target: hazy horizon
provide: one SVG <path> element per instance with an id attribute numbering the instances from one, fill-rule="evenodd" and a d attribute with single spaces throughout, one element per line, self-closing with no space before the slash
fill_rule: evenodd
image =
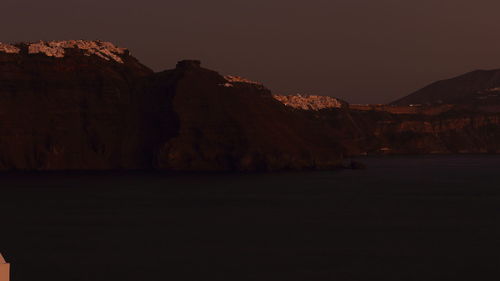
<path id="1" fill-rule="evenodd" d="M 142 62 L 156 71 L 173 68 L 178 60 L 189 58 L 200 59 L 205 67 L 227 74 L 240 75 L 263 83 L 276 94 L 302 93 L 335 96 L 352 103 L 386 103 L 406 95 L 434 81 L 448 78 L 478 69 L 500 68 L 500 56 L 498 52 L 500 40 L 496 35 L 500 29 L 500 24 L 496 20 L 496 12 L 500 7 L 500 2 L 486 1 L 445 0 L 438 3 L 428 0 L 411 3 L 392 0 L 369 1 L 365 0 L 304 1 L 267 1 L 237 2 L 225 0 L 209 2 L 198 0 L 172 2 L 145 0 L 138 3 L 129 0 L 100 2 L 96 0 L 80 1 L 49 0 L 41 2 L 5 0 L 0 23 L 4 28 L 0 42 L 79 39 L 101 39 L 128 48 Z"/>

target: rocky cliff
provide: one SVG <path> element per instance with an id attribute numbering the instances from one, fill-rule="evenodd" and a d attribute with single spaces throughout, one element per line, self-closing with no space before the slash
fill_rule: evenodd
<path id="1" fill-rule="evenodd" d="M 199 62 L 183 61 L 173 70 L 163 72 L 156 75 L 157 84 L 153 90 L 161 96 L 168 96 L 171 101 L 171 106 L 178 124 L 178 132 L 161 146 L 156 165 L 159 169 L 176 170 L 191 170 L 218 171 L 237 170 L 242 171 L 296 169 L 330 168 L 338 165 L 342 156 L 342 149 L 335 138 L 335 132 L 321 123 L 307 118 L 287 108 L 272 97 L 271 92 L 259 83 L 235 76 L 223 76 L 214 71 L 200 67 Z"/>
<path id="2" fill-rule="evenodd" d="M 148 165 L 148 148 L 141 135 L 141 118 L 142 114 L 136 105 L 142 100 L 140 89 L 141 80 L 152 74 L 151 70 L 141 64 L 124 49 L 116 47 L 110 43 L 98 41 L 60 41 L 54 42 L 23 43 L 14 45 L 0 44 L 0 169 L 41 170 L 66 169 L 105 169 L 142 168 Z"/>
<path id="3" fill-rule="evenodd" d="M 157 169 L 191 171 L 235 171 L 328 168 L 339 164 L 343 150 L 335 139 L 336 133 L 322 124 L 296 113 L 274 99 L 269 91 L 262 85 L 237 76 L 223 76 L 214 71 L 202 68 L 199 61 L 181 61 L 174 70 L 154 73 L 131 56 L 129 51 L 106 42 L 76 40 L 11 44 L 0 44 L 0 170 Z"/>
<path id="4" fill-rule="evenodd" d="M 412 106 L 376 105 L 350 105 L 336 98 L 310 95 L 273 95 L 263 84 L 233 75 L 224 76 L 202 67 L 200 61 L 188 60 L 179 62 L 174 69 L 155 73 L 135 59 L 128 50 L 106 42 L 76 40 L 11 44 L 0 44 L 0 170 L 77 170 L 152 169 L 182 171 L 262 171 L 296 169 L 320 169 L 338 167 L 344 155 L 354 155 L 368 153 L 500 153 L 500 103 L 496 104 L 497 72 L 480 72 L 469 74 L 451 81 L 440 81 L 426 90 L 429 94 L 416 95 L 402 100 L 401 104 L 423 102 Z"/>

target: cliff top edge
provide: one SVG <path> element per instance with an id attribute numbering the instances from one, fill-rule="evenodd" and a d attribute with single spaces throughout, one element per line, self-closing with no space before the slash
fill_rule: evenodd
<path id="1" fill-rule="evenodd" d="M 27 49 L 28 54 L 41 54 L 50 57 L 61 58 L 65 57 L 67 49 L 77 49 L 82 50 L 85 56 L 95 55 L 107 61 L 114 61 L 120 63 L 124 63 L 122 56 L 129 54 L 128 49 L 119 47 L 110 42 L 95 40 L 91 41 L 87 40 L 66 40 L 64 41 L 49 41 L 25 42 L 10 44 L 0 42 L 0 53 L 15 54 L 20 54 L 23 48 Z"/>

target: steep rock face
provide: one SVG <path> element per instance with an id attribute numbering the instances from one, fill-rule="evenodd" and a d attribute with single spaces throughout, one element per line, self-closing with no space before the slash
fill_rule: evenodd
<path id="1" fill-rule="evenodd" d="M 400 105 L 421 104 L 425 105 L 442 104 L 475 104 L 479 105 L 486 104 L 500 104 L 500 70 L 478 70 L 457 77 L 436 82 L 392 103 L 394 105 Z"/>
<path id="2" fill-rule="evenodd" d="M 143 120 L 141 110 L 144 99 L 141 95 L 141 82 L 153 72 L 142 65 L 124 49 L 116 47 L 110 43 L 98 41 L 61 41 L 53 42 L 24 43 L 15 45 L 0 44 L 0 169 L 42 170 L 101 169 L 133 169 L 151 166 L 152 156 L 145 139 L 141 135 L 147 120 Z"/>
<path id="3" fill-rule="evenodd" d="M 333 131 L 320 123 L 309 119 L 289 109 L 273 98 L 269 90 L 260 84 L 238 77 L 230 76 L 224 77 L 213 71 L 199 67 L 198 63 L 186 61 L 179 63 L 176 69 L 157 74 L 157 83 L 153 91 L 169 98 L 174 115 L 167 122 L 173 127 L 178 123 L 178 131 L 163 144 L 157 160 L 157 168 L 170 170 L 213 171 L 241 170 L 245 171 L 320 168 L 327 168 L 337 166 L 342 156 L 342 148 L 337 144 Z"/>

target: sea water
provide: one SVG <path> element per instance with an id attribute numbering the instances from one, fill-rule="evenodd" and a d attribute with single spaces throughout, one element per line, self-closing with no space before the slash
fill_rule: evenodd
<path id="1" fill-rule="evenodd" d="M 236 280 L 498 280 L 500 263 L 500 156 L 470 155 L 466 156 L 409 156 L 360 158 L 369 168 L 360 170 L 257 174 L 177 174 L 144 172 L 14 173 L 0 174 L 0 251 L 12 263 L 12 281 L 101 280 Z"/>

